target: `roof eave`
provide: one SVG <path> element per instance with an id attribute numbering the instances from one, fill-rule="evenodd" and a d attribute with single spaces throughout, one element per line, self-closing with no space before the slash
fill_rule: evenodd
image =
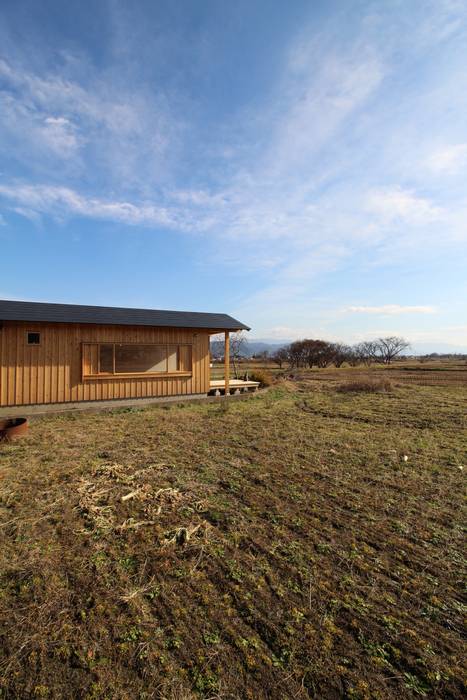
<path id="1" fill-rule="evenodd" d="M 10 316 L 0 318 L 0 325 L 6 322 L 11 323 L 48 324 L 69 324 L 80 325 L 111 326 L 129 326 L 163 328 L 181 328 L 194 331 L 198 330 L 207 331 L 210 333 L 216 333 L 228 331 L 232 332 L 245 330 L 250 332 L 251 328 L 243 324 L 229 326 L 207 327 L 192 325 L 188 326 L 181 324 L 180 325 L 159 323 L 157 324 L 130 322 L 104 320 L 100 321 L 95 320 L 91 321 L 82 320 L 61 320 L 50 318 L 28 318 L 24 317 L 20 318 Z"/>
<path id="2" fill-rule="evenodd" d="M 206 312 L 192 312 L 151 309 L 142 309 L 115 307 L 104 307 L 7 300 L 0 300 L 0 319 L 5 321 L 35 323 L 59 323 L 122 326 L 140 326 L 174 328 L 185 328 L 224 331 L 250 330 L 250 328 L 235 318 L 227 314 Z"/>

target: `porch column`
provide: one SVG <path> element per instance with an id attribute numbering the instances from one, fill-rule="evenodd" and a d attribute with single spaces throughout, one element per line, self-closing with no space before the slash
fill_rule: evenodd
<path id="1" fill-rule="evenodd" d="M 225 331 L 225 337 L 224 360 L 224 365 L 225 387 L 225 395 L 227 396 L 229 393 L 230 366 L 230 348 L 229 335 L 230 337 L 229 331 Z"/>

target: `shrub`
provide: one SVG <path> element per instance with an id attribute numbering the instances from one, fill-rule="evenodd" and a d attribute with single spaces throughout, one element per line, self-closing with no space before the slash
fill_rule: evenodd
<path id="1" fill-rule="evenodd" d="M 383 379 L 381 380 L 363 380 L 346 383 L 337 387 L 337 391 L 344 393 L 348 392 L 375 393 L 380 393 L 391 392 L 394 388 L 392 383 L 387 379 Z"/>
<path id="2" fill-rule="evenodd" d="M 273 381 L 273 377 L 268 371 L 260 369 L 256 369 L 253 371 L 248 373 L 250 381 L 254 381 L 259 382 L 261 387 L 268 387 L 272 385 Z"/>

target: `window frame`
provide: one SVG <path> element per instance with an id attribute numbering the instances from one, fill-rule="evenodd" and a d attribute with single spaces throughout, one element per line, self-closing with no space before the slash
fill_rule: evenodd
<path id="1" fill-rule="evenodd" d="M 185 342 L 179 343 L 173 342 L 159 343 L 137 342 L 90 341 L 84 341 L 82 344 L 82 380 L 110 379 L 151 378 L 149 379 L 178 377 L 192 377 L 193 373 L 193 347 L 194 343 Z M 115 347 L 124 345 L 165 347 L 166 351 L 166 368 L 168 364 L 169 347 L 177 346 L 177 367 L 179 363 L 180 346 L 190 347 L 191 365 L 189 370 L 174 370 L 162 372 L 133 372 L 121 373 L 115 371 L 116 361 Z M 97 346 L 97 360 L 98 374 L 86 374 L 84 361 L 85 355 L 84 350 L 85 346 Z M 113 348 L 113 372 L 100 372 L 100 348 L 104 345 L 111 345 Z"/>
<path id="2" fill-rule="evenodd" d="M 37 347 L 41 345 L 42 343 L 42 336 L 41 331 L 31 330 L 26 330 L 25 333 L 25 342 L 26 346 L 31 347 Z M 39 336 L 39 342 L 35 343 L 30 343 L 29 340 L 29 335 L 32 334 Z"/>

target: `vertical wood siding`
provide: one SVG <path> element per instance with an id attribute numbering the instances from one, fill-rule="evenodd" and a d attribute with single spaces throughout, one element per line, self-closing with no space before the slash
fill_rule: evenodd
<path id="1" fill-rule="evenodd" d="M 0 406 L 25 405 L 130 398 L 138 398 L 208 393 L 210 376 L 209 363 L 209 332 L 205 330 L 143 327 L 139 326 L 102 326 L 83 324 L 48 324 L 4 322 L 0 332 Z M 192 377 L 155 377 L 119 378 L 82 380 L 82 343 L 92 342 L 186 344 L 192 345 Z M 26 331 L 36 331 L 41 333 L 40 345 L 26 345 Z M 185 354 L 183 362 L 188 361 Z M 88 358 L 92 363 L 95 358 Z"/>

